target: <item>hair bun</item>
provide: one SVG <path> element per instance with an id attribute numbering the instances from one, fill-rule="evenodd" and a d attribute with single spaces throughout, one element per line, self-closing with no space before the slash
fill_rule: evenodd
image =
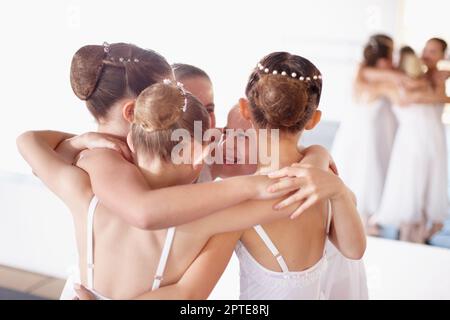
<path id="1" fill-rule="evenodd" d="M 255 102 L 260 108 L 269 127 L 284 129 L 294 127 L 303 117 L 309 104 L 307 92 L 307 83 L 286 77 L 280 76 L 266 76 L 261 79 L 256 86 L 256 92 Z"/>
<path id="2" fill-rule="evenodd" d="M 103 46 L 95 45 L 88 45 L 79 49 L 74 55 L 72 59 L 70 77 L 71 86 L 76 96 L 82 100 L 87 100 L 95 90 L 103 68 L 103 63 L 106 53 Z"/>
<path id="3" fill-rule="evenodd" d="M 169 129 L 172 126 L 183 116 L 183 107 L 185 104 L 185 97 L 178 87 L 172 84 L 159 83 L 151 86 L 143 91 L 137 98 L 134 114 L 134 123 L 139 125 L 147 131 L 152 131 Z"/>

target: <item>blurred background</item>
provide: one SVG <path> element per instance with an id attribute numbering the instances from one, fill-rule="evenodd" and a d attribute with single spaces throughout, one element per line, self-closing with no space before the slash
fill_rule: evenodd
<path id="1" fill-rule="evenodd" d="M 3 115 L 0 119 L 0 144 L 2 149 L 0 163 L 0 254 L 0 298 L 57 298 L 63 281 L 76 259 L 71 221 L 65 207 L 32 176 L 28 167 L 16 151 L 15 138 L 23 131 L 35 129 L 50 129 L 78 133 L 95 130 L 95 123 L 82 102 L 77 99 L 70 88 L 69 77 L 70 60 L 75 51 L 83 45 L 119 42 L 128 42 L 160 52 L 170 63 L 181 62 L 199 66 L 211 76 L 215 91 L 217 126 L 224 126 L 229 108 L 243 95 L 247 77 L 260 58 L 271 51 L 288 51 L 307 57 L 319 67 L 324 77 L 323 97 L 321 101 L 324 122 L 314 134 L 305 137 L 305 143 L 322 143 L 328 147 L 332 144 L 334 133 L 346 112 L 352 107 L 352 82 L 362 54 L 362 47 L 371 34 L 383 32 L 393 37 L 397 46 L 407 44 L 420 52 L 427 39 L 437 36 L 450 41 L 450 2 L 446 0 L 332 0 L 222 1 L 145 1 L 17 0 L 1 2 L 0 21 L 3 43 L 0 58 L 3 63 L 0 72 L 0 85 L 2 92 Z M 368 270 L 371 298 L 450 298 L 450 250 L 375 239 L 370 239 L 366 259 Z M 228 286 L 222 281 L 212 297 L 237 298 L 237 267 L 234 260 L 224 277 L 234 277 Z M 414 288 L 403 286 L 412 279 L 417 282 Z M 450 242 L 446 237 L 441 246 Z"/>

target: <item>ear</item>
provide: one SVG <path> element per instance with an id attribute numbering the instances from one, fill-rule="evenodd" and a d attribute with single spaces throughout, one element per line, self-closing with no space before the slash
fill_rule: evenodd
<path id="1" fill-rule="evenodd" d="M 131 131 L 130 131 L 127 136 L 127 143 L 132 153 L 135 153 L 135 149 L 132 141 L 131 135 Z"/>
<path id="2" fill-rule="evenodd" d="M 135 104 L 135 100 L 130 100 L 124 104 L 122 111 L 122 115 L 124 119 L 130 123 L 132 123 L 134 118 L 134 112 Z"/>
<path id="3" fill-rule="evenodd" d="M 322 113 L 320 110 L 316 110 L 313 115 L 312 117 L 307 123 L 305 127 L 306 130 L 311 130 L 320 122 Z"/>
<path id="4" fill-rule="evenodd" d="M 247 99 L 243 98 L 240 98 L 239 101 L 239 109 L 241 116 L 245 119 L 250 121 L 251 119 L 251 115 L 249 107 L 249 103 Z"/>

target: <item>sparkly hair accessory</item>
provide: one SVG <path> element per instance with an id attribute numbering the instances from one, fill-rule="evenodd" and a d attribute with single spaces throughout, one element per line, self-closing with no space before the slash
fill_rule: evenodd
<path id="1" fill-rule="evenodd" d="M 322 75 L 320 74 L 315 75 L 311 76 L 299 75 L 295 72 L 293 72 L 289 75 L 286 71 L 282 71 L 280 72 L 277 70 L 270 70 L 269 68 L 265 67 L 260 63 L 258 63 L 257 67 L 259 71 L 260 71 L 266 74 L 278 75 L 279 74 L 282 76 L 290 76 L 291 78 L 300 80 L 301 81 L 305 81 L 310 82 L 308 81 L 322 79 Z"/>
<path id="2" fill-rule="evenodd" d="M 138 63 L 139 61 L 139 59 L 135 58 L 129 58 L 119 57 L 117 60 L 122 63 L 128 63 L 133 62 Z M 108 55 L 110 51 L 110 44 L 107 42 L 103 42 L 103 48 L 106 55 Z M 108 59 L 111 61 L 115 61 L 116 59 L 112 56 Z"/>
<path id="3" fill-rule="evenodd" d="M 184 99 L 184 103 L 182 107 L 181 105 L 181 110 L 184 112 L 186 112 L 187 106 L 187 96 L 184 86 L 181 82 L 173 82 L 172 80 L 168 79 L 164 79 L 163 82 L 166 85 L 175 85 L 177 88 L 181 93 Z"/>

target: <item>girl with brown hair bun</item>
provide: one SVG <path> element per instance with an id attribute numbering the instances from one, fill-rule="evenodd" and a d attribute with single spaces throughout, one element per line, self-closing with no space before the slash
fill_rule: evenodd
<path id="1" fill-rule="evenodd" d="M 175 237 L 167 266 L 166 286 L 158 290 L 145 293 L 137 297 L 142 299 L 165 298 L 204 298 L 211 291 L 224 269 L 237 242 L 237 251 L 241 264 L 241 299 L 316 299 L 329 296 L 330 284 L 321 285 L 321 279 L 325 266 L 324 248 L 328 230 L 330 238 L 347 257 L 359 260 L 365 249 L 365 238 L 361 223 L 350 192 L 335 174 L 317 168 L 325 163 L 328 168 L 328 157 L 309 158 L 308 166 L 302 167 L 303 154 L 297 147 L 297 141 L 304 129 L 312 129 L 321 117 L 317 109 L 321 91 L 321 74 L 307 59 L 285 53 L 275 53 L 260 61 L 271 67 L 284 68 L 279 76 L 255 71 L 251 76 L 247 90 L 249 100 L 241 99 L 240 106 L 243 115 L 252 122 L 257 131 L 265 129 L 276 129 L 281 131 L 280 148 L 280 166 L 294 166 L 274 173 L 274 176 L 298 176 L 298 178 L 285 180 L 274 186 L 272 191 L 302 189 L 278 205 L 281 200 L 259 201 L 248 201 L 185 225 L 166 233 Z M 142 133 L 146 131 L 161 130 L 160 121 L 161 108 L 155 106 L 143 113 L 147 119 L 143 121 L 138 115 L 131 136 L 138 130 Z M 214 258 L 205 250 L 192 262 L 195 254 L 213 234 L 236 231 L 222 236 L 220 252 L 223 256 Z M 177 178 L 176 168 L 167 169 L 167 163 L 158 169 L 153 168 L 153 175 L 145 174 L 148 184 L 154 184 L 166 174 Z M 150 106 L 159 99 L 146 94 L 152 87 L 143 92 L 137 101 L 135 115 L 141 114 L 140 110 L 144 104 Z M 139 165 L 146 173 L 160 159 L 148 158 L 151 152 L 145 155 Z M 297 220 L 287 218 L 295 209 L 297 200 L 303 203 L 298 213 L 303 213 Z M 258 223 L 266 223 L 263 228 L 260 224 L 255 229 L 262 237 L 262 243 L 253 229 L 239 232 Z M 133 150 L 137 151 L 137 158 L 141 158 L 136 144 L 149 145 L 132 138 Z M 268 166 L 258 162 L 258 174 L 265 174 Z M 82 158 L 78 165 L 84 167 L 89 156 Z M 273 254 L 265 247 L 269 233 L 271 238 L 269 246 Z M 280 255 L 274 252 L 272 240 L 276 242 Z M 291 78 L 294 74 L 302 75 L 303 80 Z M 173 112 L 165 112 L 169 116 L 178 113 L 178 108 Z M 157 120 L 149 122 L 157 112 Z M 274 64 L 267 63 L 273 59 Z M 177 183 L 181 181 L 168 180 Z"/>
<path id="2" fill-rule="evenodd" d="M 255 224 L 288 216 L 298 207 L 296 203 L 279 210 L 272 209 L 281 195 L 299 186 L 280 186 L 281 192 L 267 192 L 268 179 L 262 176 L 238 177 L 215 183 L 179 186 L 197 180 L 199 166 L 197 162 L 179 166 L 167 161 L 169 152 L 173 145 L 167 138 L 177 129 L 187 130 L 192 139 L 192 123 L 198 120 L 208 124 L 208 117 L 195 98 L 175 84 L 155 84 L 141 93 L 134 104 L 138 89 L 133 90 L 128 72 L 137 72 L 134 66 L 122 67 L 121 63 L 140 63 L 141 57 L 135 57 L 128 51 L 119 56 L 111 55 L 111 46 L 105 46 L 103 56 L 99 53 L 95 60 L 90 53 L 84 56 L 100 63 L 75 63 L 74 66 L 86 74 L 86 85 L 74 86 L 74 92 L 87 101 L 100 96 L 99 104 L 94 103 L 88 107 L 99 118 L 99 128 L 103 132 L 123 132 L 126 127 L 121 121 L 128 120 L 132 127 L 127 139 L 133 152 L 128 163 L 118 152 L 105 149 L 85 150 L 77 162 L 78 166 L 88 172 L 89 176 L 60 157 L 54 150 L 59 145 L 59 152 L 68 160 L 82 149 L 117 146 L 125 153 L 117 138 L 89 137 L 83 146 L 82 136 L 60 142 L 69 135 L 52 132 L 29 132 L 18 138 L 19 148 L 36 173 L 70 208 L 75 220 L 80 258 L 81 279 L 84 284 L 99 292 L 99 297 L 126 298 L 137 296 L 152 288 L 162 288 L 142 295 L 143 298 L 206 298 L 214 286 L 227 263 L 239 234 L 213 235 L 247 228 Z M 331 194 L 336 196 L 335 212 L 346 212 L 353 204 L 344 185 L 335 180 L 336 189 L 316 191 L 317 186 L 323 182 L 328 186 L 332 185 L 328 175 L 319 180 L 308 180 L 307 184 L 313 190 L 306 195 L 308 206 Z M 340 236 L 341 250 L 351 257 L 359 257 L 363 250 L 360 243 L 355 244 L 355 238 L 348 239 L 348 219 L 337 219 L 335 224 Z M 102 77 L 110 70 L 125 87 L 117 85 Z M 301 171 L 309 178 L 322 175 L 309 166 Z M 202 274 L 201 288 L 191 291 L 192 279 Z M 233 207 L 227 208 L 251 197 L 277 199 L 261 201 L 247 201 Z M 173 227 L 204 216 L 205 217 L 178 228 L 176 236 Z M 161 253 L 170 260 L 161 259 L 159 265 L 155 259 Z M 158 73 L 159 68 L 152 66 L 156 69 L 144 79 Z M 144 231 L 139 229 L 160 229 L 157 231 Z M 165 278 L 161 279 L 166 261 Z M 94 279 L 93 260 L 97 272 Z M 74 76 L 75 84 L 82 82 Z M 123 252 L 127 252 L 127 259 L 123 259 Z"/>
<path id="3" fill-rule="evenodd" d="M 297 186 L 301 189 L 289 198 L 276 205 L 276 208 L 282 208 L 300 200 L 303 204 L 294 215 L 299 219 L 281 219 L 274 222 L 256 226 L 243 232 L 236 250 L 241 265 L 241 299 L 314 299 L 331 297 L 334 284 L 331 279 L 323 281 L 326 276 L 325 266 L 327 262 L 325 246 L 328 238 L 346 256 L 353 259 L 360 259 L 365 248 L 365 235 L 352 195 L 334 173 L 318 169 L 316 179 L 328 182 L 320 187 L 315 201 L 307 196 L 313 191 L 305 185 L 305 168 L 301 164 L 301 151 L 302 147 L 298 147 L 298 142 L 304 130 L 312 130 L 320 120 L 321 112 L 317 110 L 320 100 L 322 88 L 322 74 L 308 59 L 285 52 L 275 52 L 262 59 L 250 76 L 246 89 L 247 99 L 240 99 L 240 109 L 244 117 L 252 122 L 257 131 L 264 130 L 279 130 L 279 141 L 263 141 L 259 136 L 258 145 L 279 143 L 280 166 L 286 168 L 268 174 L 274 178 L 296 177 L 295 182 L 287 183 L 281 182 L 272 188 L 277 191 L 288 184 Z M 258 163 L 257 173 L 263 173 L 271 170 L 270 165 Z M 316 165 L 324 160 L 318 156 Z M 352 237 L 346 238 L 345 232 L 351 233 Z"/>
<path id="4" fill-rule="evenodd" d="M 18 148 L 35 173 L 68 207 L 77 223 L 85 217 L 92 194 L 96 194 L 102 203 L 111 199 L 120 205 L 112 213 L 134 226 L 144 228 L 163 228 L 188 222 L 251 198 L 260 197 L 274 197 L 266 192 L 267 180 L 261 177 L 241 177 L 204 185 L 189 185 L 153 190 L 149 187 L 142 174 L 133 163 L 133 159 L 126 142 L 126 137 L 131 128 L 134 112 L 134 101 L 144 88 L 167 79 L 173 79 L 173 71 L 163 56 L 151 50 L 144 50 L 134 45 L 121 43 L 105 45 L 90 45 L 80 48 L 74 55 L 71 66 L 70 79 L 73 90 L 77 97 L 86 102 L 86 106 L 98 122 L 98 131 L 75 136 L 71 134 L 51 131 L 32 131 L 22 134 L 17 140 Z M 89 169 L 85 171 L 72 165 L 77 155 L 84 149 L 91 149 L 89 153 Z M 125 182 L 125 189 L 120 190 L 119 197 L 111 191 L 118 181 Z M 68 285 L 68 292 L 63 292 L 63 298 L 73 298 L 72 286 Z M 130 210 L 129 203 L 134 204 L 138 209 Z M 167 199 L 174 199 L 171 206 L 167 206 Z M 146 200 L 137 202 L 135 200 L 141 196 Z M 95 181 L 105 182 L 106 188 L 102 188 L 102 184 Z"/>

